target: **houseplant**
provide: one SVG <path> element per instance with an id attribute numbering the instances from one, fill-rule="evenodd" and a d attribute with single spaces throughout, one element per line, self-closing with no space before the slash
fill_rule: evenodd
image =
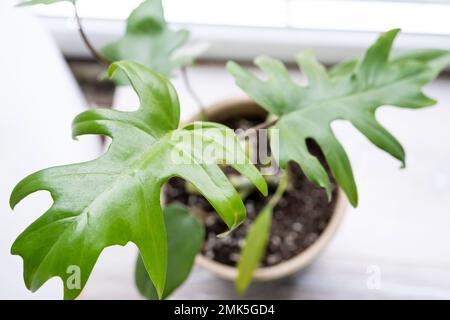
<path id="1" fill-rule="evenodd" d="M 80 293 L 102 249 L 107 246 L 132 241 L 138 246 L 142 258 L 137 265 L 137 280 L 142 293 L 151 298 L 165 298 L 186 278 L 202 242 L 203 229 L 183 205 L 167 206 L 163 215 L 159 200 L 159 191 L 165 182 L 174 176 L 180 176 L 190 182 L 183 185 L 183 190 L 193 196 L 204 195 L 231 231 L 245 219 L 245 209 L 242 199 L 246 200 L 254 186 L 266 196 L 269 187 L 270 194 L 249 229 L 238 264 L 237 291 L 244 292 L 263 256 L 267 243 L 274 210 L 293 185 L 292 171 L 299 169 L 311 181 L 324 189 L 330 201 L 333 194 L 333 184 L 325 167 L 329 166 L 332 175 L 353 206 L 357 205 L 357 192 L 350 164 L 345 152 L 330 128 L 330 122 L 340 119 L 349 121 L 373 143 L 404 163 L 405 157 L 402 147 L 376 120 L 375 112 L 378 107 L 388 105 L 410 108 L 430 106 L 435 102 L 421 93 L 421 88 L 436 77 L 450 62 L 450 53 L 442 50 L 419 50 L 390 55 L 390 51 L 398 30 L 391 30 L 380 36 L 361 59 L 346 61 L 328 71 L 308 52 L 298 55 L 297 61 L 310 82 L 307 87 L 294 83 L 282 62 L 266 57 L 259 57 L 254 62 L 269 76 L 267 81 L 260 80 L 232 61 L 226 66 L 239 86 L 261 107 L 268 112 L 267 118 L 252 129 L 269 129 L 271 156 L 281 168 L 270 177 L 263 177 L 247 159 L 254 151 L 248 143 L 243 150 L 231 130 L 220 124 L 209 122 L 195 122 L 179 129 L 179 107 L 175 91 L 164 76 L 139 63 L 128 61 L 113 62 L 109 75 L 120 74 L 120 81 L 128 80 L 140 98 L 141 106 L 135 113 L 101 109 L 84 112 L 74 120 L 73 135 L 100 134 L 111 136 L 113 141 L 105 155 L 91 162 L 42 170 L 26 178 L 16 186 L 11 196 L 12 207 L 29 194 L 38 190 L 49 190 L 54 200 L 53 207 L 21 234 L 12 247 L 12 253 L 22 255 L 25 263 L 25 283 L 32 291 L 38 288 L 50 277 L 59 275 L 65 282 L 65 298 L 74 298 Z M 154 26 L 160 31 L 163 20 L 157 18 L 157 25 L 151 14 L 126 31 L 147 31 Z M 226 175 L 219 169 L 218 161 L 229 165 L 249 179 L 249 183 L 227 167 L 221 166 Z M 177 235 L 196 234 L 188 242 Z M 139 11 L 130 17 L 129 26 L 140 15 Z M 140 37 L 132 36 L 132 43 L 143 41 Z M 37 4 L 57 1 L 30 1 Z M 140 8 L 150 9 L 154 6 L 146 5 Z M 128 58 L 118 54 L 117 59 Z M 153 50 L 152 45 L 144 47 Z"/>

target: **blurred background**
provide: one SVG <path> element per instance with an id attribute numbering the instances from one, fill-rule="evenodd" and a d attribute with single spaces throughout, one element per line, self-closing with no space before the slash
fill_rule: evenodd
<path id="1" fill-rule="evenodd" d="M 400 140 L 407 152 L 407 168 L 400 170 L 400 164 L 368 143 L 365 138 L 346 122 L 333 122 L 333 129 L 349 153 L 360 194 L 360 206 L 356 209 L 348 208 L 344 222 L 330 245 L 315 263 L 297 275 L 275 282 L 252 285 L 245 298 L 313 299 L 360 298 L 450 299 L 450 110 L 450 76 L 448 71 L 426 88 L 425 92 L 440 102 L 436 106 L 412 112 L 393 108 L 381 108 L 377 118 Z M 70 2 L 32 8 L 13 8 L 17 1 L 3 0 L 0 6 L 1 71 L 0 86 L 0 204 L 2 219 L 0 226 L 0 298 L 62 298 L 60 280 L 52 279 L 35 294 L 28 293 L 23 283 L 21 258 L 9 254 L 10 246 L 19 233 L 51 204 L 51 200 L 47 193 L 37 193 L 19 205 L 13 214 L 8 205 L 9 195 L 14 185 L 27 174 L 48 166 L 91 159 L 103 152 L 102 142 L 96 137 L 83 138 L 76 142 L 71 140 L 70 125 L 73 116 L 87 108 L 99 106 L 127 109 L 137 106 L 137 99 L 129 88 L 97 81 L 104 67 L 92 60 L 79 37 Z M 192 85 L 205 105 L 210 105 L 225 99 L 243 96 L 223 66 L 229 58 L 250 66 L 254 56 L 265 54 L 285 60 L 295 77 L 302 78 L 293 64 L 293 55 L 307 48 L 312 49 L 321 61 L 330 66 L 341 60 L 356 57 L 383 31 L 399 27 L 403 30 L 395 44 L 396 49 L 419 48 L 450 49 L 450 0 L 369 1 L 275 0 L 164 0 L 164 10 L 172 28 L 185 28 L 191 31 L 193 44 L 208 41 L 209 49 L 189 71 Z M 133 246 L 107 248 L 101 256 L 81 299 L 140 298 L 134 286 L 133 274 L 136 250 Z M 142 1 L 136 0 L 79 0 L 79 9 L 85 31 L 97 48 L 120 37 L 124 29 L 126 16 Z M 190 278 L 171 298 L 236 298 L 232 283 L 221 280 L 205 270 L 195 268 Z M 184 120 L 199 111 L 177 75 L 173 81 L 179 93 Z"/>

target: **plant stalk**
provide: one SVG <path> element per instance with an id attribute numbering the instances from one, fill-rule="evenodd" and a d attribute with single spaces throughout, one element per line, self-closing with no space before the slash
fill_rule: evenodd
<path id="1" fill-rule="evenodd" d="M 203 121 L 207 121 L 208 117 L 204 105 L 198 96 L 193 89 L 190 83 L 186 66 L 182 66 L 184 67 L 181 67 L 181 73 L 183 81 L 188 92 L 197 105 L 200 111 L 201 119 Z"/>
<path id="2" fill-rule="evenodd" d="M 269 208 L 272 210 L 278 203 L 281 199 L 284 193 L 287 189 L 289 184 L 288 175 L 289 177 L 287 170 L 289 169 L 286 169 L 286 170 L 282 175 L 279 182 L 278 186 L 274 194 L 269 201 L 265 207 L 265 208 Z"/>
<path id="3" fill-rule="evenodd" d="M 97 51 L 89 40 L 82 26 L 81 20 L 76 2 L 73 2 L 75 17 L 77 24 L 77 28 L 82 39 L 84 43 L 90 52 L 93 57 L 99 62 L 103 64 L 109 65 L 110 61 L 107 59 Z"/>
<path id="4" fill-rule="evenodd" d="M 275 119 L 261 123 L 253 127 L 249 128 L 240 134 L 239 135 L 240 138 L 244 138 L 250 135 L 255 131 L 256 131 L 269 128 L 276 124 L 278 122 L 278 118 L 276 119 Z"/>

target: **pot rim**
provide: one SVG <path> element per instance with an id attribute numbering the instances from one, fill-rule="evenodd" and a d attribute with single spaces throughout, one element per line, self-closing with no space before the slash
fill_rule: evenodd
<path id="1" fill-rule="evenodd" d="M 331 240 L 338 228 L 345 214 L 345 210 L 347 206 L 347 201 L 344 193 L 339 188 L 337 195 L 337 201 L 331 218 L 325 229 L 320 235 L 316 241 L 303 251 L 291 259 L 269 267 L 261 267 L 256 270 L 253 276 L 253 280 L 258 281 L 266 281 L 279 279 L 295 273 L 309 265 L 322 251 Z M 212 271 L 222 278 L 229 280 L 236 280 L 238 273 L 237 268 L 210 259 L 199 253 L 196 258 L 196 264 Z"/>
<path id="2" fill-rule="evenodd" d="M 344 217 L 348 201 L 342 189 L 338 187 L 337 198 L 334 210 L 331 218 L 327 225 L 316 241 L 303 251 L 291 259 L 269 267 L 260 267 L 254 272 L 253 280 L 258 281 L 266 281 L 278 279 L 292 274 L 309 265 L 324 249 L 334 235 Z M 242 113 L 251 109 L 254 111 L 261 108 L 254 102 L 247 98 L 231 98 L 212 105 L 206 109 L 207 115 L 218 115 L 223 111 L 235 108 L 235 113 Z M 238 274 L 237 268 L 218 262 L 206 257 L 200 253 L 196 258 L 196 264 L 213 272 L 222 278 L 230 280 L 235 280 Z M 200 120 L 198 115 L 190 119 L 192 121 Z M 242 108 L 242 106 L 247 106 L 251 108 Z M 242 111 L 236 107 L 241 106 Z"/>

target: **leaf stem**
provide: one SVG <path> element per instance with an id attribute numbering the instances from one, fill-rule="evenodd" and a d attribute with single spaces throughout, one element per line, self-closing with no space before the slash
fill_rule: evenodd
<path id="1" fill-rule="evenodd" d="M 183 81 L 188 92 L 192 98 L 196 103 L 200 111 L 201 116 L 201 120 L 205 121 L 209 119 L 208 118 L 204 105 L 201 101 L 198 96 L 193 89 L 190 83 L 186 66 L 182 66 L 184 67 L 181 67 L 181 73 Z"/>
<path id="2" fill-rule="evenodd" d="M 261 130 L 262 129 L 266 129 L 271 127 L 277 123 L 278 122 L 278 118 L 268 121 L 266 121 L 257 125 L 253 127 L 249 128 L 240 134 L 239 135 L 240 138 L 246 137 L 250 135 L 255 131 Z"/>
<path id="3" fill-rule="evenodd" d="M 277 188 L 274 194 L 267 204 L 265 208 L 269 208 L 272 210 L 278 203 L 281 199 L 284 193 L 287 189 L 289 184 L 289 180 L 288 178 L 289 176 L 287 170 L 289 169 L 286 169 L 283 173 L 281 177 Z"/>
<path id="4" fill-rule="evenodd" d="M 110 64 L 110 61 L 108 60 L 96 50 L 89 40 L 82 26 L 81 20 L 76 2 L 73 2 L 75 17 L 75 19 L 77 23 L 77 28 L 82 39 L 84 43 L 90 52 L 93 57 L 99 62 L 108 65 Z"/>

